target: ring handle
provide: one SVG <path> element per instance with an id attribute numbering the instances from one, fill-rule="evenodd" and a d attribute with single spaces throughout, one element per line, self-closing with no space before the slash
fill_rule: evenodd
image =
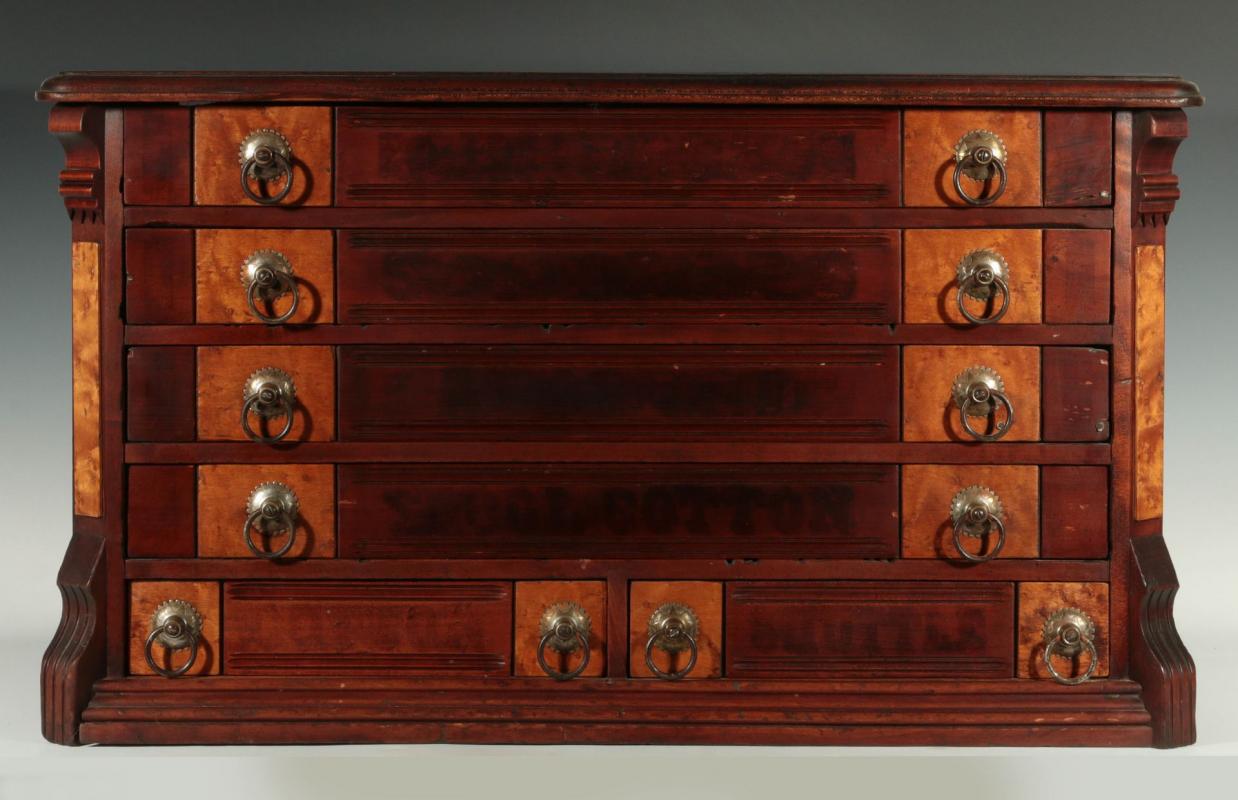
<path id="1" fill-rule="evenodd" d="M 1015 421 L 1015 410 L 1012 402 L 1004 391 L 1004 382 L 998 373 L 987 366 L 976 365 L 966 369 L 955 378 L 951 391 L 954 400 L 959 408 L 960 422 L 967 434 L 979 441 L 991 442 L 1001 439 L 1009 432 Z M 992 433 L 976 430 L 970 422 L 973 417 L 990 418 L 994 420 Z M 1004 415 L 998 416 L 999 409 L 1004 409 Z"/>
<path id="2" fill-rule="evenodd" d="M 978 325 L 996 323 L 1004 317 L 1010 306 L 1011 294 L 1008 281 L 1009 267 L 1004 258 L 995 250 L 983 249 L 967 253 L 958 264 L 956 302 L 960 314 L 971 323 Z M 964 296 L 987 302 L 996 294 L 1000 294 L 1000 304 L 990 316 L 974 315 L 965 305 Z"/>
<path id="3" fill-rule="evenodd" d="M 1007 152 L 1004 142 L 994 132 L 983 130 L 973 130 L 964 135 L 955 146 L 955 165 L 953 175 L 953 184 L 956 192 L 963 201 L 972 206 L 987 206 L 996 202 L 1005 193 L 1008 178 L 1006 166 Z M 973 180 L 987 182 L 993 178 L 995 173 L 998 178 L 998 186 L 990 195 L 972 196 L 963 187 L 961 179 L 965 176 Z"/>
<path id="4" fill-rule="evenodd" d="M 290 551 L 296 541 L 296 525 L 299 502 L 294 492 L 285 484 L 273 481 L 259 484 L 250 495 L 247 505 L 248 514 L 243 529 L 243 538 L 249 550 L 257 557 L 273 560 L 283 557 Z M 255 530 L 266 537 L 287 534 L 286 540 L 281 547 L 273 551 L 264 550 L 255 542 L 252 534 Z"/>
<path id="5" fill-rule="evenodd" d="M 655 677 L 665 680 L 679 680 L 688 675 L 696 665 L 699 653 L 697 638 L 699 634 L 699 621 L 696 614 L 689 606 L 672 602 L 663 605 L 656 609 L 650 617 L 648 625 L 648 635 L 645 648 L 645 665 Z M 653 653 L 655 646 L 668 654 L 689 650 L 689 660 L 682 668 L 668 672 L 662 669 L 654 662 Z"/>
<path id="6" fill-rule="evenodd" d="M 262 444 L 272 444 L 280 441 L 286 437 L 291 430 L 293 422 L 293 416 L 290 409 L 284 408 L 285 423 L 280 432 L 272 436 L 263 434 L 253 429 L 250 424 L 249 419 L 251 412 L 258 411 L 258 407 L 261 402 L 260 397 L 256 394 L 246 398 L 241 411 L 241 424 L 244 432 L 250 440 Z M 259 412 L 258 416 L 265 418 L 280 415 L 275 413 L 265 413 Z"/>
<path id="7" fill-rule="evenodd" d="M 300 299 L 299 287 L 288 259 L 279 252 L 272 250 L 259 250 L 249 256 L 241 270 L 242 281 L 246 286 L 247 305 L 252 315 L 269 326 L 281 324 L 292 318 L 298 310 Z M 259 308 L 259 300 L 271 303 L 287 294 L 291 294 L 292 300 L 289 308 L 283 314 L 271 315 Z"/>
<path id="8" fill-rule="evenodd" d="M 144 643 L 144 653 L 146 664 L 153 672 L 166 678 L 174 678 L 186 674 L 194 665 L 198 657 L 202 626 L 201 617 L 194 606 L 184 600 L 169 600 L 160 604 L 152 618 L 151 629 Z M 178 667 L 169 669 L 161 666 L 155 661 L 153 649 L 157 643 L 170 652 L 186 649 L 190 650 L 188 659 Z"/>
<path id="9" fill-rule="evenodd" d="M 1076 608 L 1063 608 L 1051 615 L 1045 623 L 1044 632 L 1045 646 L 1043 660 L 1047 671 L 1056 682 L 1066 685 L 1079 685 L 1090 679 L 1098 668 L 1099 654 L 1095 642 L 1095 625 L 1088 615 Z M 1082 674 L 1072 677 L 1061 674 L 1052 663 L 1054 654 L 1072 659 L 1085 652 L 1088 656 L 1088 665 Z"/>
<path id="10" fill-rule="evenodd" d="M 964 403 L 960 410 L 960 418 L 965 431 L 974 438 L 980 441 L 990 442 L 999 440 L 1004 437 L 1014 423 L 1015 415 L 1013 404 L 1003 392 L 995 390 L 987 390 L 983 393 L 976 389 Z M 970 423 L 970 417 L 978 415 L 971 413 L 973 408 L 977 408 L 984 404 L 990 404 L 990 400 L 1003 406 L 1005 410 L 1005 420 L 995 424 L 993 433 L 986 433 L 975 430 Z M 990 416 L 987 412 L 984 416 Z"/>
<path id="11" fill-rule="evenodd" d="M 540 625 L 542 633 L 536 652 L 537 663 L 548 676 L 557 681 L 571 680 L 582 674 L 589 665 L 590 659 L 589 635 L 591 623 L 588 613 L 578 604 L 571 602 L 560 602 L 547 607 L 543 612 Z M 583 655 L 580 661 L 573 669 L 564 671 L 551 667 L 545 654 L 548 648 L 565 655 L 581 650 Z"/>
<path id="12" fill-rule="evenodd" d="M 247 380 L 243 390 L 244 401 L 240 413 L 241 429 L 251 441 L 263 444 L 271 444 L 281 441 L 289 434 L 293 426 L 296 390 L 290 374 L 274 367 L 266 367 L 256 371 Z M 275 435 L 266 435 L 254 429 L 250 422 L 251 415 L 264 419 L 283 416 L 285 420 L 283 428 Z"/>
<path id="13" fill-rule="evenodd" d="M 953 527 L 953 540 L 955 548 L 962 557 L 971 562 L 979 563 L 991 560 L 998 556 L 1006 542 L 1006 530 L 1000 514 L 993 512 L 989 506 L 982 502 L 973 502 L 965 506 L 960 514 L 956 515 Z M 965 547 L 962 540 L 964 536 L 979 538 L 986 534 L 994 526 L 997 531 L 997 541 L 987 553 L 972 552 Z"/>
<path id="14" fill-rule="evenodd" d="M 291 147 L 286 139 L 277 131 L 270 129 L 261 129 L 250 133 L 240 144 L 240 182 L 243 193 L 253 202 L 264 205 L 276 205 L 286 198 L 293 187 L 294 177 L 292 166 Z M 268 195 L 255 192 L 251 186 L 251 182 L 266 184 L 280 180 L 282 187 L 276 193 Z"/>

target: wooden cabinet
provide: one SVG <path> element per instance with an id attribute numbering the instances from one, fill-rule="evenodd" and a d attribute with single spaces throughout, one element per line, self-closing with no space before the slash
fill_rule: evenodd
<path id="1" fill-rule="evenodd" d="M 133 744 L 420 742 L 1181 746 L 1193 741 L 1194 670 L 1172 622 L 1175 577 L 1161 531 L 1165 226 L 1178 194 L 1172 163 L 1196 87 L 1175 78 L 501 76 L 78 73 L 52 77 L 40 91 L 67 159 L 59 183 L 72 226 L 74 527 L 61 575 L 64 615 L 43 665 L 44 734 L 54 742 Z"/>

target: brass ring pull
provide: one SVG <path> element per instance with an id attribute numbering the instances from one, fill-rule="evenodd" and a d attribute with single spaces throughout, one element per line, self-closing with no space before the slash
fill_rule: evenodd
<path id="1" fill-rule="evenodd" d="M 243 528 L 243 538 L 249 550 L 257 557 L 273 560 L 283 557 L 290 551 L 296 541 L 296 522 L 298 507 L 298 498 L 287 485 L 277 482 L 267 482 L 256 487 L 249 497 L 247 508 L 249 513 Z M 255 530 L 261 535 L 269 537 L 286 534 L 286 540 L 279 549 L 271 551 L 261 549 L 251 536 Z"/>
<path id="2" fill-rule="evenodd" d="M 295 387 L 290 376 L 285 372 L 276 368 L 268 367 L 256 371 L 247 381 L 243 391 L 244 401 L 240 415 L 241 427 L 248 438 L 257 443 L 272 444 L 285 438 L 291 430 L 294 421 Z M 285 417 L 285 424 L 277 434 L 267 435 L 255 430 L 250 423 L 251 414 L 261 419 Z"/>
<path id="3" fill-rule="evenodd" d="M 690 607 L 677 603 L 667 603 L 656 609 L 649 619 L 647 640 L 645 648 L 645 664 L 651 673 L 662 680 L 680 680 L 693 670 L 697 662 L 699 653 L 697 638 L 699 634 L 699 622 L 695 613 Z M 656 646 L 667 654 L 689 650 L 688 662 L 682 668 L 668 672 L 658 667 L 653 658 L 653 651 Z"/>
<path id="4" fill-rule="evenodd" d="M 591 621 L 586 611 L 576 603 L 562 602 L 547 607 L 543 612 L 540 628 L 542 633 L 536 653 L 538 664 L 545 673 L 556 681 L 566 681 L 575 678 L 583 673 L 590 661 L 589 633 Z M 572 669 L 563 672 L 551 666 L 547 661 L 546 652 L 548 648 L 564 655 L 582 650 L 581 661 Z"/>
<path id="5" fill-rule="evenodd" d="M 1056 682 L 1066 685 L 1079 685 L 1090 679 L 1098 667 L 1099 656 L 1095 641 L 1095 624 L 1087 614 L 1076 608 L 1064 608 L 1057 611 L 1046 620 L 1043 632 L 1045 646 L 1043 660 L 1048 672 Z M 1082 674 L 1072 677 L 1063 675 L 1053 666 L 1052 659 L 1055 654 L 1072 659 L 1086 652 L 1088 656 L 1088 666 Z"/>
<path id="6" fill-rule="evenodd" d="M 953 184 L 956 192 L 967 204 L 975 206 L 987 206 L 993 204 L 1003 195 L 1007 185 L 1007 172 L 1005 164 L 1007 153 L 1004 142 L 993 132 L 975 129 L 963 136 L 955 146 L 955 165 L 953 175 Z M 990 195 L 978 196 L 970 195 L 963 187 L 961 179 L 965 176 L 973 180 L 987 182 L 996 175 L 999 181 L 997 188 Z"/>
<path id="7" fill-rule="evenodd" d="M 202 625 L 202 620 L 194 606 L 184 600 L 169 600 L 160 604 L 152 618 L 150 633 L 145 640 L 144 651 L 146 664 L 153 672 L 166 678 L 174 678 L 186 674 L 194 665 L 198 656 Z M 157 644 L 171 652 L 189 648 L 189 657 L 178 667 L 171 669 L 165 668 L 156 663 L 152 649 Z"/>
<path id="8" fill-rule="evenodd" d="M 966 254 L 957 267 L 958 288 L 956 295 L 958 310 L 969 322 L 978 325 L 999 322 L 1009 309 L 1011 296 L 1008 281 L 1009 268 L 1004 258 L 995 251 L 983 249 Z M 1000 295 L 1000 304 L 991 316 L 976 316 L 964 304 L 965 296 L 987 302 L 996 295 Z"/>
<path id="9" fill-rule="evenodd" d="M 978 365 L 969 368 L 956 377 L 951 391 L 959 410 L 962 427 L 971 436 L 980 441 L 990 442 L 999 440 L 1007 434 L 1015 422 L 1015 412 L 1012 402 L 1004 392 L 1004 384 L 999 374 L 987 367 Z M 988 418 L 994 420 L 992 433 L 976 430 L 971 424 L 971 418 Z M 998 416 L 999 409 L 1004 410 L 1004 415 Z"/>
<path id="10" fill-rule="evenodd" d="M 286 257 L 274 250 L 260 250 L 250 255 L 241 269 L 242 282 L 247 285 L 246 295 L 248 307 L 252 315 L 268 325 L 282 324 L 292 318 L 298 310 L 300 294 L 291 266 Z M 271 315 L 259 310 L 258 301 L 268 302 L 273 310 L 275 301 L 288 294 L 292 297 L 290 306 L 283 314 Z"/>
<path id="11" fill-rule="evenodd" d="M 953 542 L 958 553 L 966 560 L 977 563 L 992 560 L 999 555 L 1006 541 L 1006 531 L 1003 520 L 1004 512 L 1000 499 L 994 491 L 984 486 L 975 485 L 967 487 L 956 494 L 951 502 L 951 518 L 953 522 Z M 997 539 L 993 547 L 986 553 L 971 551 L 963 545 L 963 537 L 979 539 L 990 533 L 994 528 L 997 533 Z"/>
<path id="12" fill-rule="evenodd" d="M 291 157 L 291 147 L 286 139 L 276 130 L 262 129 L 250 133 L 240 144 L 240 182 L 243 193 L 251 200 L 262 205 L 274 205 L 279 203 L 290 193 L 294 181 Z M 270 196 L 253 191 L 251 181 L 265 185 L 277 181 L 282 181 L 282 188 Z"/>

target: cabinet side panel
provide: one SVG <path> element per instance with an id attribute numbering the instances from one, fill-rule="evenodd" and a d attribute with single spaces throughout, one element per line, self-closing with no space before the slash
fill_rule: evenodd
<path id="1" fill-rule="evenodd" d="M 99 281 L 99 245 L 95 242 L 75 242 L 72 247 L 72 340 L 73 348 L 72 385 L 74 409 L 73 434 L 73 469 L 74 513 L 83 516 L 100 517 L 103 513 L 101 442 L 101 375 Z"/>

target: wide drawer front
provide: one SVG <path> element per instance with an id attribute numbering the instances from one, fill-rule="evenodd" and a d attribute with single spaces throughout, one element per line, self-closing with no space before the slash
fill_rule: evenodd
<path id="1" fill-rule="evenodd" d="M 352 346 L 339 348 L 339 437 L 346 441 L 383 441 L 427 438 L 494 437 L 524 439 L 544 437 L 656 439 L 769 437 L 845 441 L 890 441 L 898 439 L 898 353 L 896 347 L 808 347 L 800 348 L 706 347 L 545 347 L 527 346 L 463 347 Z"/>
<path id="2" fill-rule="evenodd" d="M 496 466 L 381 464 L 339 466 L 338 546 L 340 558 L 482 558 L 525 557 L 592 558 L 892 558 L 898 555 L 898 470 L 894 465 L 500 465 Z"/>
<path id="3" fill-rule="evenodd" d="M 894 206 L 899 203 L 900 125 L 896 110 L 822 110 L 818 109 L 509 107 L 493 108 L 348 107 L 337 110 L 336 151 L 336 204 L 341 206 L 504 205 L 630 205 L 767 204 Z"/>
<path id="4" fill-rule="evenodd" d="M 891 582 L 824 582 L 786 581 L 728 583 L 726 595 L 726 674 L 731 677 L 759 678 L 822 678 L 861 674 L 870 677 L 954 676 L 971 678 L 1008 677 L 1014 672 L 1014 588 L 1012 584 L 969 582 L 912 584 Z"/>

